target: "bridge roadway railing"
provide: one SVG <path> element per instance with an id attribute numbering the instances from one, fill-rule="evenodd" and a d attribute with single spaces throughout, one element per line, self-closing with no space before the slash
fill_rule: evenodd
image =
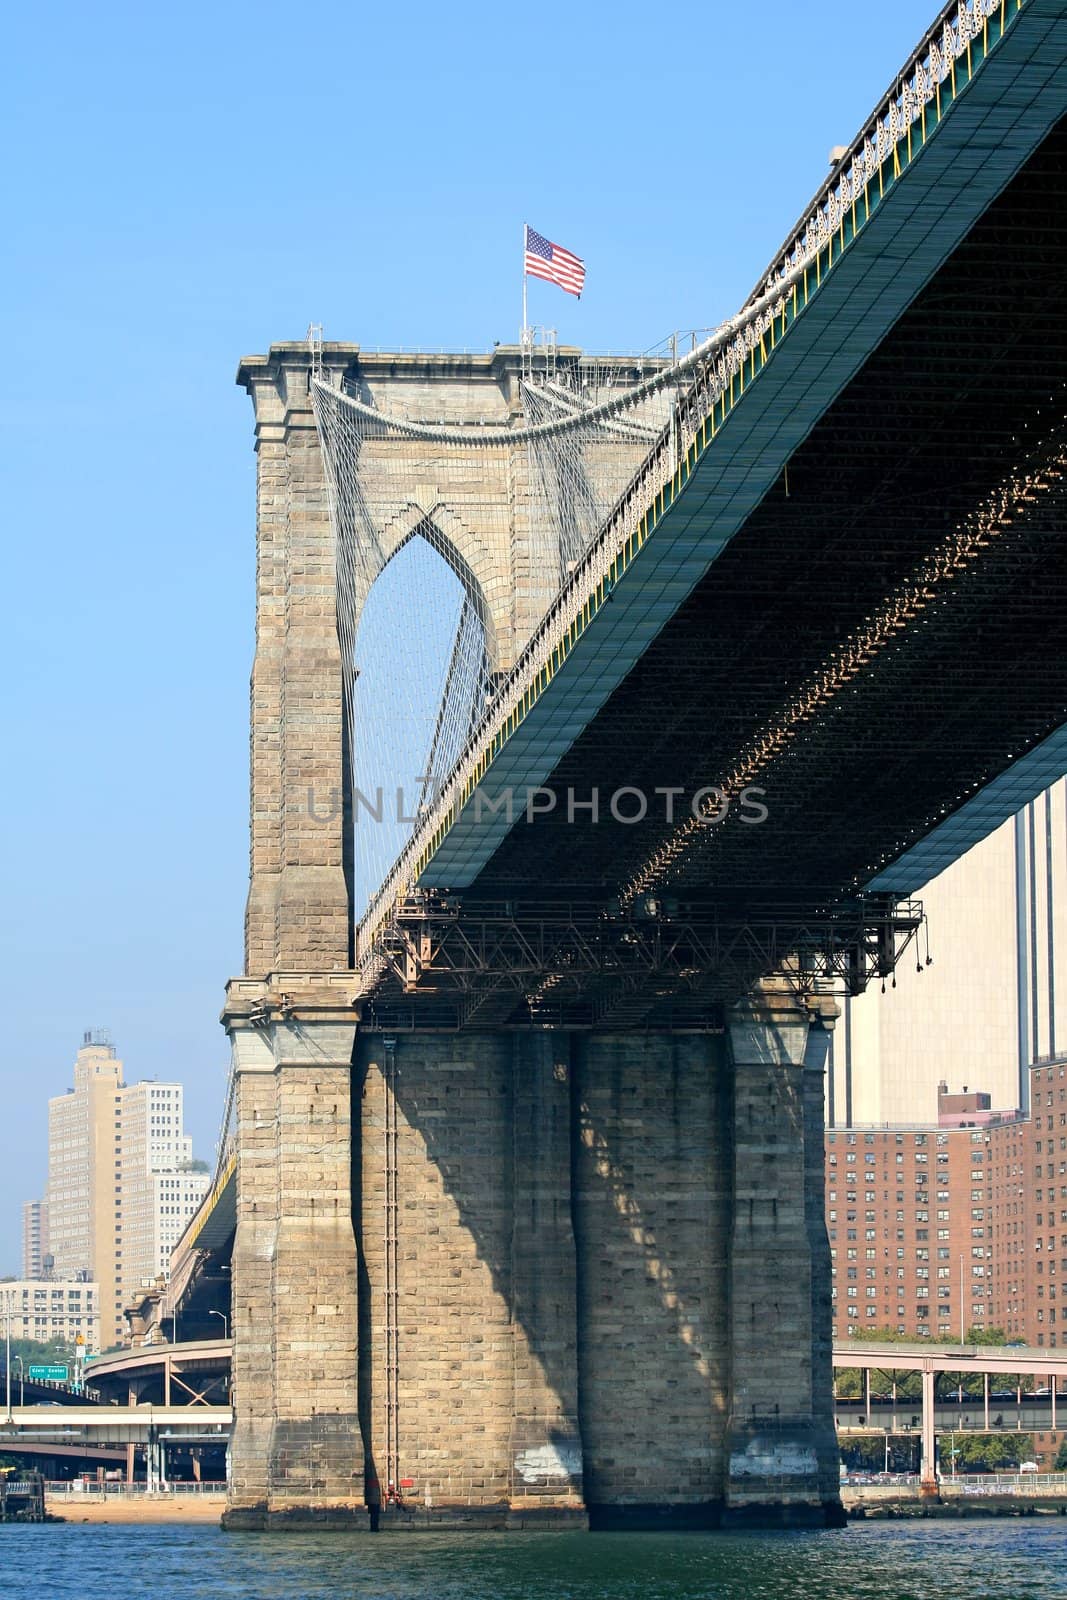
<path id="1" fill-rule="evenodd" d="M 95 1403 L 100 1401 L 99 1391 L 90 1385 L 77 1386 L 53 1380 L 32 1378 L 16 1369 L 11 1372 L 11 1390 L 14 1397 L 29 1389 L 35 1393 L 40 1391 L 60 1397 L 62 1403 Z M 0 1361 L 0 1397 L 6 1396 L 7 1386 L 7 1369 Z"/>
<path id="2" fill-rule="evenodd" d="M 1067 1473 L 968 1474 L 952 1477 L 941 1473 L 938 1482 L 939 1499 L 982 1497 L 1067 1498 Z M 903 1495 L 918 1496 L 923 1480 L 916 1474 L 860 1473 L 841 1479 L 841 1490 L 848 1504 L 898 1500 Z"/>
<path id="3" fill-rule="evenodd" d="M 830 178 L 818 189 L 765 274 L 753 296 L 771 287 L 840 232 L 871 183 L 889 160 L 893 160 L 895 177 L 911 157 L 916 122 L 925 140 L 927 119 L 940 120 L 943 98 L 949 104 L 974 73 L 976 46 L 982 58 L 1003 35 L 1015 14 L 1022 9 L 1026 0 L 951 0 L 934 20 L 857 136 L 836 161 Z M 900 162 L 901 145 L 905 151 L 905 163 Z"/>
<path id="4" fill-rule="evenodd" d="M 231 1133 L 222 1143 L 213 1183 L 172 1250 L 168 1282 L 159 1303 L 157 1324 L 174 1316 L 196 1270 L 201 1249 L 205 1248 L 201 1237 L 222 1201 L 229 1201 L 227 1214 L 236 1215 L 233 1201 L 237 1156 L 235 1136 Z M 231 1062 L 229 1096 L 232 1101 L 234 1071 Z"/>
<path id="5" fill-rule="evenodd" d="M 127 1482 L 115 1480 L 72 1479 L 68 1480 L 45 1480 L 46 1495 L 49 1500 L 66 1499 L 83 1502 L 88 1499 L 116 1499 L 133 1500 L 162 1495 L 169 1497 L 215 1497 L 225 1494 L 227 1486 L 225 1480 L 203 1479 L 189 1482 L 169 1480 L 164 1484 L 150 1484 L 146 1481 Z"/>
<path id="6" fill-rule="evenodd" d="M 621 411 L 657 388 L 671 386 L 679 391 L 673 414 L 659 439 L 529 641 L 439 793 L 436 805 L 416 828 L 358 925 L 356 959 L 364 990 L 376 982 L 386 966 L 376 946 L 379 933 L 417 881 L 495 758 L 551 681 L 631 563 L 686 486 L 699 459 L 794 323 L 895 183 L 901 177 L 1028 0 L 970 0 L 944 9 L 830 178 L 742 311 L 681 361 L 585 415 L 585 422 Z M 387 419 L 403 432 L 447 441 L 451 430 Z M 573 424 L 556 421 L 541 428 L 561 430 Z"/>
<path id="7" fill-rule="evenodd" d="M 968 1474 L 951 1477 L 941 1473 L 940 1490 L 942 1496 L 955 1494 L 1014 1495 L 1027 1495 L 1038 1494 L 1067 1496 L 1067 1474 L 1061 1473 Z"/>
<path id="8" fill-rule="evenodd" d="M 887 1343 L 836 1339 L 833 1345 L 833 1365 L 835 1369 L 862 1369 L 924 1371 L 972 1374 L 1012 1374 L 1067 1379 L 1067 1349 L 1046 1349 L 1024 1346 L 970 1345 L 944 1345 L 926 1341 Z"/>
<path id="9" fill-rule="evenodd" d="M 231 1143 L 227 1146 L 220 1163 L 214 1183 L 192 1219 L 176 1248 L 188 1252 L 195 1248 L 200 1232 L 221 1195 L 235 1175 L 237 1155 L 235 1145 Z M 175 1283 L 172 1255 L 171 1285 L 172 1294 L 169 1299 L 181 1293 L 185 1285 Z"/>

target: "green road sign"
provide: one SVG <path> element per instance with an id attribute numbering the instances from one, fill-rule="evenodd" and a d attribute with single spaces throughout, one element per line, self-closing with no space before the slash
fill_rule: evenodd
<path id="1" fill-rule="evenodd" d="M 68 1382 L 69 1368 L 65 1365 L 30 1365 L 28 1369 L 29 1379 L 41 1381 Z"/>

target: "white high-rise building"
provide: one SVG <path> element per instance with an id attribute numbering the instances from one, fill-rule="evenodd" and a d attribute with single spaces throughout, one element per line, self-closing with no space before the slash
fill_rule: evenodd
<path id="1" fill-rule="evenodd" d="M 166 1273 L 171 1248 L 207 1189 L 208 1173 L 194 1170 L 191 1139 L 183 1133 L 183 1087 L 177 1083 L 142 1082 L 128 1087 L 113 1046 L 103 1033 L 87 1033 L 76 1058 L 73 1088 L 49 1101 L 48 1245 L 58 1279 L 88 1278 L 99 1285 L 100 1336 L 103 1349 L 125 1340 L 124 1307 L 145 1282 Z"/>
<path id="2" fill-rule="evenodd" d="M 1027 1109 L 1031 1067 L 1061 1055 L 1067 1043 L 1067 780 L 1060 780 L 917 892 L 926 912 L 932 965 L 926 967 L 927 933 L 899 964 L 895 984 L 883 995 L 877 985 L 845 1005 L 832 1036 L 826 1120 L 832 1126 L 936 1122 L 938 1083 L 990 1092 L 995 1109 Z"/>
<path id="3" fill-rule="evenodd" d="M 146 1282 L 167 1275 L 171 1251 L 200 1202 L 209 1183 L 208 1173 L 193 1169 L 192 1140 L 183 1132 L 183 1090 L 181 1084 L 149 1082 L 129 1087 L 123 1097 L 123 1162 L 120 1172 L 123 1202 L 123 1248 L 121 1280 L 125 1304 Z"/>
<path id="4" fill-rule="evenodd" d="M 115 1308 L 116 1249 L 121 1253 L 119 1170 L 121 1155 L 121 1103 L 124 1067 L 107 1035 L 101 1031 L 87 1031 L 75 1059 L 72 1088 L 49 1101 L 48 1171 L 49 1245 L 55 1276 L 61 1279 L 88 1279 L 100 1285 L 100 1309 L 106 1344 L 112 1343 L 107 1331 Z"/>

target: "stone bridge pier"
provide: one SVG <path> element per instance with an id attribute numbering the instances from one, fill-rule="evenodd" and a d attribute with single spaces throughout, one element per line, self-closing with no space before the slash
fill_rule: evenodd
<path id="1" fill-rule="evenodd" d="M 359 1030 L 338 974 L 231 984 L 227 1018 L 238 1068 L 238 1221 L 233 1263 L 235 1429 L 228 1524 L 242 1527 L 329 1521 L 350 1525 L 648 1528 L 824 1524 L 836 1520 L 838 1464 L 831 1409 L 829 1256 L 822 1211 L 821 1169 L 824 1032 L 779 984 L 729 1013 L 725 1033 L 573 1034 L 536 1031 L 387 1035 Z"/>

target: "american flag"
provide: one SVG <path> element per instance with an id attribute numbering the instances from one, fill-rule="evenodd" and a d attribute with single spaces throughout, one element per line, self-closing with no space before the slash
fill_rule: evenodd
<path id="1" fill-rule="evenodd" d="M 550 242 L 526 224 L 525 236 L 524 273 L 541 278 L 556 284 L 567 292 L 579 297 L 584 286 L 585 270 L 583 261 L 574 254 Z"/>

